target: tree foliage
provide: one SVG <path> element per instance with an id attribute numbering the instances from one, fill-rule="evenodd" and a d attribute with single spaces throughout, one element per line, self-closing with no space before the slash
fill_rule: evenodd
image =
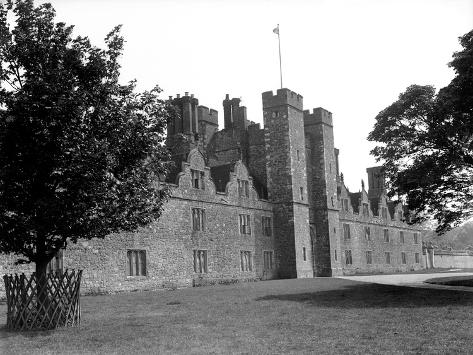
<path id="1" fill-rule="evenodd" d="M 454 69 L 456 75 L 449 85 L 436 92 L 434 87 L 413 85 L 400 95 L 398 100 L 382 111 L 376 117 L 376 123 L 368 139 L 380 143 L 371 151 L 378 160 L 383 160 L 391 196 L 405 197 L 413 216 L 413 222 L 421 222 L 433 216 L 438 222 L 437 232 L 443 233 L 458 225 L 473 216 L 473 30 L 459 38 L 463 49 L 453 54 L 453 61 L 448 65 Z"/>
<path id="2" fill-rule="evenodd" d="M 122 86 L 119 82 L 119 58 L 122 52 L 124 40 L 120 35 L 118 26 L 107 35 L 105 50 L 92 46 L 86 37 L 73 37 L 73 26 L 53 22 L 56 14 L 49 3 L 35 7 L 32 0 L 15 0 L 0 6 L 0 158 L 0 252 L 15 253 L 35 262 L 37 272 L 44 273 L 47 263 L 68 241 L 75 242 L 80 238 L 102 238 L 117 231 L 131 231 L 160 217 L 168 191 L 158 185 L 158 177 L 168 172 L 169 154 L 163 143 L 165 125 L 172 111 L 168 105 L 158 97 L 159 87 L 143 93 L 135 93 L 135 81 Z"/>

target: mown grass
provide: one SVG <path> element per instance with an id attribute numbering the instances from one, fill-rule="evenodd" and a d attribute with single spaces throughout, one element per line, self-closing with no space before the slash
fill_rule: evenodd
<path id="1" fill-rule="evenodd" d="M 345 353 L 349 354 L 384 353 L 469 353 L 473 347 L 473 293 L 458 291 L 378 285 L 339 279 L 322 278 L 318 279 L 284 280 L 155 292 L 130 293 L 82 298 L 82 324 L 80 328 L 43 332 L 19 333 L 0 331 L 0 352 L 7 354 L 50 354 L 101 353 L 107 354 L 152 353 L 266 353 Z M 6 308 L 3 304 L 0 308 L 0 323 L 5 323 Z"/>

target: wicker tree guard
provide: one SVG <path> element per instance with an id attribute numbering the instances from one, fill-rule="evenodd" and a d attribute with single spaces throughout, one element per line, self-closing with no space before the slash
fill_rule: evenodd
<path id="1" fill-rule="evenodd" d="M 52 329 L 64 326 L 76 326 L 80 324 L 80 305 L 79 294 L 82 271 L 66 270 L 66 273 L 53 273 L 47 274 L 45 279 L 38 280 L 34 272 L 29 278 L 23 274 L 8 275 L 4 275 L 8 308 L 7 313 L 7 328 L 15 330 Z"/>

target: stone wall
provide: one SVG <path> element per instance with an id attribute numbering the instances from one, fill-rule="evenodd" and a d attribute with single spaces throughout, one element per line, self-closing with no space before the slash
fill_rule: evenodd
<path id="1" fill-rule="evenodd" d="M 434 268 L 473 268 L 473 252 L 469 251 L 453 250 L 434 250 Z"/>
<path id="2" fill-rule="evenodd" d="M 84 269 L 82 288 L 82 293 L 101 293 L 198 285 L 211 283 L 274 278 L 278 275 L 274 233 L 271 237 L 263 235 L 262 216 L 273 218 L 272 205 L 259 199 L 244 164 L 237 162 L 231 175 L 225 193 L 217 193 L 201 153 L 196 149 L 189 154 L 188 162 L 183 163 L 182 170 L 178 177 L 178 185 L 173 186 L 173 196 L 165 206 L 163 214 L 158 221 L 134 233 L 124 233 L 108 236 L 104 239 L 80 240 L 76 245 L 69 245 L 62 255 L 64 268 Z M 127 250 L 146 250 L 146 276 L 127 276 Z M 208 273 L 194 273 L 193 250 L 207 250 Z M 23 271 L 32 271 L 32 265 L 20 267 L 13 266 L 14 258 L 10 256 L 2 256 L 0 264 L 4 273 Z M 192 225 L 192 208 L 199 208 L 205 210 L 205 224 L 204 231 L 194 231 Z M 191 182 L 191 169 L 205 171 L 203 189 L 193 188 Z M 250 215 L 251 234 L 240 234 L 239 214 Z M 241 251 L 251 252 L 252 264 L 251 271 L 241 271 Z M 264 250 L 273 252 L 273 269 L 263 270 Z M 249 196 L 239 196 L 237 179 L 249 181 Z M 0 291 L 0 297 L 5 296 L 3 287 Z"/>

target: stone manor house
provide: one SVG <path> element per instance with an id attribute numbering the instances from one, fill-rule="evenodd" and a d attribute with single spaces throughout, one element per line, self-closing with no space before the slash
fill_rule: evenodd
<path id="1" fill-rule="evenodd" d="M 200 105 L 196 97 L 187 94 L 168 99 L 180 110 L 180 117 L 168 124 L 168 143 L 176 165 L 164 183 L 172 187 L 172 195 L 159 221 L 134 233 L 123 233 L 100 240 L 81 241 L 69 247 L 49 263 L 52 269 L 72 268 L 84 270 L 82 288 L 84 293 L 185 286 L 272 278 L 301 278 L 350 274 L 358 272 L 382 272 L 416 270 L 422 267 L 422 249 L 421 230 L 405 223 L 403 206 L 387 200 L 382 172 L 379 167 L 368 168 L 368 191 L 362 182 L 361 191 L 352 193 L 345 186 L 338 162 L 338 151 L 334 146 L 332 113 L 322 108 L 304 111 L 302 96 L 287 89 L 279 89 L 275 95 L 272 91 L 262 93 L 264 127 L 249 121 L 239 99 L 226 97 L 223 103 L 224 129 L 218 130 L 218 112 Z M 25 267 L 14 266 L 14 256 L 0 256 L 0 274 L 25 271 Z M 33 271 L 31 264 L 26 271 Z"/>

